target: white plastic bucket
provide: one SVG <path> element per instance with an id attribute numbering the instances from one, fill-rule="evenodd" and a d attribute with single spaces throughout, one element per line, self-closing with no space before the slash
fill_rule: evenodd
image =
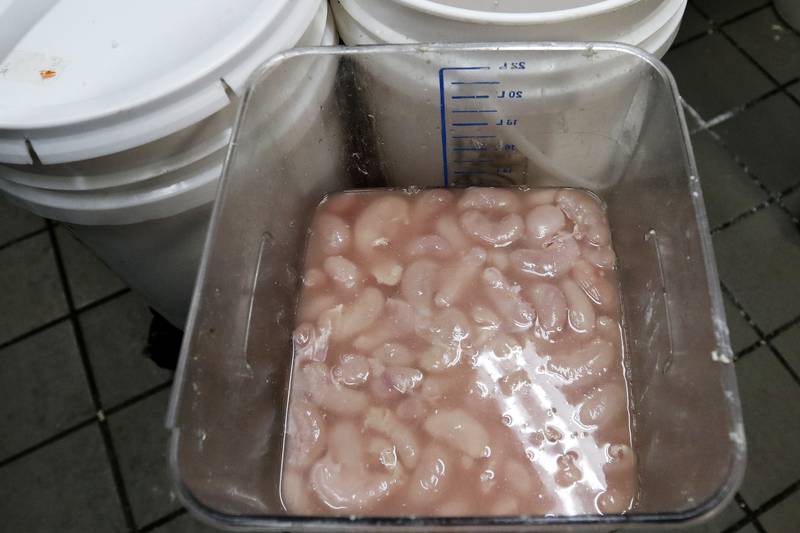
<path id="1" fill-rule="evenodd" d="M 476 41 L 476 33 L 489 40 L 539 40 L 561 36 L 569 40 L 615 40 L 639 46 L 655 54 L 663 54 L 676 35 L 687 0 L 660 0 L 616 3 L 613 10 L 601 11 L 600 6 L 610 7 L 611 3 L 597 2 L 592 5 L 594 16 L 564 26 L 549 19 L 546 24 L 535 24 L 530 21 L 542 12 L 519 14 L 521 18 L 496 24 L 482 24 L 475 11 L 458 19 L 447 18 L 454 10 L 440 9 L 434 17 L 431 12 L 418 9 L 419 5 L 442 7 L 442 2 L 399 0 L 341 0 L 332 4 L 340 34 L 347 44 L 374 44 L 384 42 L 422 42 L 451 37 L 456 41 Z M 597 170 L 569 165 L 571 161 L 587 161 L 586 157 L 570 157 L 564 150 L 574 150 L 574 146 L 561 146 L 553 135 L 539 136 L 538 132 L 559 130 L 586 131 L 588 125 L 603 121 L 619 121 L 613 106 L 594 105 L 591 116 L 584 110 L 574 108 L 575 94 L 591 94 L 596 101 L 620 101 L 619 91 L 627 90 L 629 99 L 635 98 L 630 85 L 624 80 L 626 66 L 599 60 L 590 66 L 565 60 L 553 65 L 538 65 L 543 70 L 535 77 L 537 86 L 519 86 L 528 94 L 542 95 L 528 102 L 528 125 L 517 128 L 518 135 L 511 140 L 525 157 L 531 172 L 570 176 L 596 184 L 613 182 L 614 176 L 593 176 Z M 366 105 L 373 112 L 379 109 L 382 116 L 377 132 L 382 146 L 393 146 L 391 152 L 399 157 L 385 157 L 383 168 L 391 182 L 403 183 L 404 176 L 418 176 L 437 166 L 435 151 L 418 149 L 406 141 L 414 134 L 389 126 L 410 113 L 430 130 L 436 128 L 439 120 L 438 77 L 424 61 L 406 57 L 392 62 L 386 61 L 370 69 L 374 74 L 374 83 L 383 89 L 367 95 Z M 610 168 L 620 146 L 596 140 L 586 145 L 597 162 L 597 169 Z M 407 153 L 401 156 L 396 147 L 408 145 Z M 431 176 L 431 184 L 441 183 L 439 176 Z M 595 76 L 586 76 L 587 69 L 593 69 Z M 427 139 L 425 143 L 437 143 L 438 139 Z M 558 168 L 551 161 L 562 161 Z M 607 116 L 596 116 L 603 111 Z"/>
<path id="2" fill-rule="evenodd" d="M 131 185 L 161 177 L 177 171 L 215 153 L 220 165 L 224 156 L 239 100 L 235 99 L 223 109 L 193 125 L 167 136 L 131 149 L 101 157 L 57 164 L 15 165 L 0 165 L 0 177 L 21 186 L 59 191 L 86 191 Z M 326 26 L 331 23 L 327 5 L 323 2 L 296 46 L 316 46 L 323 42 L 333 44 L 332 29 L 328 27 L 329 37 L 325 38 Z M 275 107 L 285 105 L 285 98 L 273 102 Z M 37 208 L 41 211 L 49 204 L 43 200 Z M 54 213 L 44 215 L 61 220 L 61 216 Z"/>
<path id="3" fill-rule="evenodd" d="M 224 159 L 236 108 L 235 103 L 196 125 L 138 148 L 96 159 L 55 165 L 17 166 L 0 165 L 0 188 L 39 215 L 70 223 L 87 225 L 128 224 L 156 218 L 164 218 L 212 201 Z M 336 34 L 327 6 L 323 2 L 299 45 L 335 44 Z M 271 102 L 273 108 L 285 108 L 287 113 L 298 112 L 306 103 L 302 100 L 289 103 L 290 94 Z M 300 84 L 303 73 L 298 73 L 295 82 Z M 285 128 L 288 122 L 276 126 Z"/>
<path id="4" fill-rule="evenodd" d="M 570 41 L 614 41 L 637 45 L 649 35 L 655 32 L 686 3 L 681 0 L 651 0 L 595 2 L 585 6 L 555 11 L 541 11 L 531 8 L 526 12 L 496 13 L 486 10 L 473 10 L 448 6 L 426 0 L 338 0 L 332 3 L 336 14 L 339 33 L 347 44 L 410 43 L 422 42 L 537 41 L 563 40 Z"/>
<path id="5" fill-rule="evenodd" d="M 220 158 L 209 180 L 196 176 L 196 187 L 178 191 L 172 196 L 164 187 L 158 191 L 172 203 L 169 215 L 163 218 L 143 219 L 135 223 L 115 223 L 87 225 L 69 224 L 70 229 L 84 242 L 113 270 L 133 288 L 142 294 L 148 303 L 179 328 L 183 327 L 186 317 L 202 252 L 223 158 Z M 319 110 L 333 86 L 336 72 L 334 63 L 326 63 L 327 67 L 297 81 L 306 84 L 305 89 L 291 92 L 296 98 L 288 105 L 283 106 L 281 115 L 270 131 L 285 144 L 301 146 L 315 133 L 310 129 Z M 132 205 L 126 207 L 114 206 L 105 215 L 118 221 L 123 217 L 140 218 L 138 214 L 145 210 L 154 210 L 154 206 Z M 332 17 L 328 17 L 325 35 L 319 45 L 334 45 L 338 39 L 333 24 Z M 91 212 L 86 214 L 96 220 L 99 213 Z M 164 212 L 164 205 L 159 205 L 157 210 Z"/>
<path id="6" fill-rule="evenodd" d="M 128 3 L 110 3 L 105 0 L 60 0 L 33 20 L 22 20 L 19 14 L 12 20 L 0 20 L 2 27 L 27 24 L 30 31 L 20 31 L 18 41 L 0 64 L 5 75 L 0 80 L 0 162 L 30 165 L 34 160 L 31 150 L 45 165 L 105 156 L 136 147 L 189 127 L 229 105 L 232 92 L 241 91 L 247 76 L 265 59 L 296 44 L 324 0 L 238 0 L 232 3 L 219 0 L 144 0 Z M 159 42 L 157 51 L 141 44 Z"/>
<path id="7" fill-rule="evenodd" d="M 215 134 L 225 137 L 221 147 L 204 155 L 204 142 L 192 147 L 192 133 L 178 132 L 179 142 L 169 141 L 169 146 L 184 145 L 189 149 L 172 157 L 179 162 L 175 168 L 154 176 L 152 170 L 169 163 L 168 156 L 159 162 L 158 155 L 168 153 L 156 144 L 104 158 L 104 168 L 112 171 L 94 176 L 45 175 L 20 172 L 9 179 L 2 179 L 10 167 L 0 167 L 0 187 L 14 200 L 41 215 L 61 220 L 130 286 L 142 294 L 150 305 L 179 327 L 183 326 L 201 256 L 210 213 L 226 151 L 235 105 L 207 120 L 226 126 Z M 312 76 L 308 73 L 296 73 L 295 85 L 305 84 L 304 89 L 286 93 L 273 101 L 270 106 L 282 111 L 272 130 L 285 142 L 301 143 L 333 84 L 335 69 L 329 68 Z M 296 43 L 304 45 L 334 45 L 338 39 L 328 5 L 322 2 L 308 28 L 307 35 L 316 35 L 315 39 Z M 140 150 L 153 151 L 153 161 L 138 169 L 134 167 L 115 175 L 112 164 L 122 158 L 134 163 Z M 134 173 L 138 170 L 140 179 L 124 179 L 125 172 Z M 45 166 L 50 170 L 63 170 L 75 167 L 69 164 L 55 167 Z M 62 187 L 43 188 L 42 182 Z M 216 130 L 206 123 L 200 129 Z M 67 182 L 72 188 L 63 187 Z"/>

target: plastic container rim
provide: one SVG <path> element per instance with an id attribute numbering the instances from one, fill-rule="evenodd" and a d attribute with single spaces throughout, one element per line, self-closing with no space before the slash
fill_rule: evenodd
<path id="1" fill-rule="evenodd" d="M 484 24 L 522 25 L 531 24 L 544 24 L 557 23 L 576 20 L 614 11 L 635 3 L 641 0 L 601 0 L 588 6 L 531 13 L 497 12 L 463 8 L 445 5 L 431 0 L 391 0 L 396 3 L 415 10 L 447 19 Z"/>
<path id="2" fill-rule="evenodd" d="M 504 517 L 493 516 L 445 517 L 358 517 L 352 516 L 328 517 L 281 514 L 267 515 L 235 515 L 216 511 L 195 498 L 182 481 L 178 458 L 180 428 L 177 424 L 181 392 L 190 355 L 187 342 L 183 342 L 171 393 L 165 425 L 170 431 L 168 459 L 169 474 L 180 501 L 197 517 L 208 524 L 228 530 L 247 531 L 293 527 L 301 527 L 359 529 L 384 527 L 435 528 L 518 528 L 570 526 L 677 525 L 697 524 L 716 514 L 731 501 L 744 476 L 746 461 L 746 446 L 737 384 L 711 235 L 688 129 L 675 79 L 664 63 L 649 53 L 635 46 L 611 42 L 575 42 L 436 43 L 313 47 L 297 48 L 277 54 L 254 71 L 248 79 L 238 108 L 204 245 L 204 251 L 185 328 L 185 339 L 192 339 L 200 305 L 202 284 L 210 261 L 206 252 L 216 237 L 220 205 L 219 199 L 223 197 L 242 124 L 253 91 L 264 76 L 285 61 L 304 56 L 347 56 L 456 50 L 461 51 L 573 51 L 587 53 L 598 51 L 616 52 L 633 56 L 648 64 L 660 74 L 668 89 L 680 126 L 686 172 L 697 223 L 709 287 L 712 320 L 715 325 L 717 361 L 729 365 L 722 384 L 732 395 L 728 407 L 733 427 L 737 429 L 736 448 L 727 480 L 712 497 L 688 510 L 675 512 L 622 515 L 592 515 L 545 517 L 526 516 Z"/>

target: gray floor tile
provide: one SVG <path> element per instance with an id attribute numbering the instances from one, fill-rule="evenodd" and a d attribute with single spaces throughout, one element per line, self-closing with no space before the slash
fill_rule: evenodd
<path id="1" fill-rule="evenodd" d="M 782 83 L 800 76 L 800 38 L 789 28 L 782 23 L 771 9 L 765 9 L 737 21 L 725 28 L 726 32 L 749 54 L 775 78 Z"/>
<path id="2" fill-rule="evenodd" d="M 736 533 L 758 533 L 758 531 L 752 523 L 737 531 L 739 532 Z M 778 533 L 776 532 L 769 532 L 772 533 Z"/>
<path id="3" fill-rule="evenodd" d="M 104 407 L 112 406 L 165 382 L 171 378 L 171 372 L 159 368 L 142 354 L 146 344 L 151 314 L 145 303 L 133 293 L 128 293 L 107 303 L 80 314 L 89 355 L 99 390 L 101 401 Z"/>
<path id="4" fill-rule="evenodd" d="M 670 533 L 676 533 L 679 531 L 683 533 L 719 533 L 737 522 L 745 516 L 744 512 L 740 509 L 736 503 L 732 501 L 715 516 L 708 521 L 701 524 L 702 525 L 666 530 Z M 655 533 L 658 529 L 638 529 L 626 529 L 618 530 L 622 533 Z"/>
<path id="5" fill-rule="evenodd" d="M 0 309 L 4 310 L 3 318 L 0 322 L 0 343 L 66 314 L 68 310 L 61 286 L 55 259 L 50 243 L 49 236 L 45 233 L 25 240 L 10 246 L 0 251 Z"/>
<path id="6" fill-rule="evenodd" d="M 37 230 L 43 229 L 45 224 L 43 219 L 11 203 L 0 193 L 0 245 L 4 244 L 14 239 Z"/>
<path id="7" fill-rule="evenodd" d="M 800 491 L 798 491 L 759 518 L 769 533 L 790 532 L 796 531 L 800 522 Z"/>
<path id="8" fill-rule="evenodd" d="M 776 206 L 771 206 L 716 234 L 714 240 L 720 277 L 758 326 L 767 333 L 788 322 L 797 315 L 800 298 L 800 285 L 797 281 L 797 274 L 800 270 L 800 234 L 787 215 Z"/>
<path id="9" fill-rule="evenodd" d="M 79 241 L 64 227 L 58 227 L 56 232 L 74 301 L 76 307 L 81 307 L 121 289 L 125 287 L 124 283 L 112 272 L 87 248 Z"/>
<path id="10" fill-rule="evenodd" d="M 4 431 L 0 441 L 0 458 L 7 457 L 39 442 L 93 415 L 93 406 L 70 322 L 63 322 L 0 351 L 0 427 L 14 430 Z"/>
<path id="11" fill-rule="evenodd" d="M 737 362 L 736 367 L 748 446 L 748 463 L 744 481 L 740 491 L 751 507 L 756 508 L 781 490 L 800 478 L 800 461 L 796 461 L 797 445 L 800 440 L 800 387 L 767 348 L 760 349 Z"/>
<path id="12" fill-rule="evenodd" d="M 797 142 L 800 137 L 800 107 L 790 100 L 785 94 L 779 93 L 738 114 L 713 129 L 721 136 L 729 152 L 738 157 L 759 180 L 775 193 L 800 182 L 800 152 L 797 148 Z"/>
<path id="13" fill-rule="evenodd" d="M 149 523 L 180 507 L 178 500 L 172 491 L 167 469 L 167 451 L 168 433 L 164 426 L 169 392 L 165 390 L 110 416 L 109 423 L 123 478 L 136 523 L 142 525 Z"/>
<path id="14" fill-rule="evenodd" d="M 800 99 L 800 83 L 796 83 L 787 89 L 794 96 L 799 99 Z"/>
<path id="15" fill-rule="evenodd" d="M 792 214 L 795 218 L 796 217 L 800 218 L 800 189 L 788 195 L 782 199 L 782 202 Z"/>
<path id="16" fill-rule="evenodd" d="M 696 0 L 695 4 L 708 16 L 718 23 L 726 21 L 747 11 L 766 4 L 765 0 Z"/>
<path id="17" fill-rule="evenodd" d="M 718 533 L 729 527 L 745 517 L 745 513 L 741 510 L 735 501 L 731 501 L 720 513 L 707 522 L 698 526 L 692 527 L 682 530 L 686 533 Z"/>
<path id="18" fill-rule="evenodd" d="M 664 61 L 675 76 L 680 93 L 687 102 L 706 120 L 738 107 L 773 88 L 773 84 L 755 67 L 729 42 L 722 35 L 712 34 L 686 44 L 665 54 Z"/>
<path id="19" fill-rule="evenodd" d="M 707 32 L 710 27 L 710 22 L 703 16 L 699 12 L 693 5 L 689 4 L 684 13 L 680 28 L 675 40 L 676 43 L 681 43 L 687 39 Z"/>
<path id="20" fill-rule="evenodd" d="M 93 424 L 2 468 L 0 472 L 0 514 L 2 518 L 4 531 L 26 533 L 54 533 L 120 532 L 126 530 L 124 521 L 98 427 Z"/>
<path id="21" fill-rule="evenodd" d="M 758 341 L 758 335 L 742 315 L 738 309 L 727 295 L 723 295 L 723 299 L 724 303 L 728 326 L 730 331 L 731 343 L 734 353 L 736 353 Z"/>
<path id="22" fill-rule="evenodd" d="M 213 528 L 202 523 L 187 514 L 186 514 L 160 527 L 155 530 L 156 533 L 208 533 L 215 532 L 220 530 Z"/>
<path id="23" fill-rule="evenodd" d="M 766 200 L 766 195 L 746 173 L 723 146 L 707 132 L 700 132 L 691 137 L 710 223 L 711 227 L 714 228 Z"/>
<path id="24" fill-rule="evenodd" d="M 795 372 L 800 376 L 800 325 L 796 325 L 772 340 L 773 345 L 787 361 Z M 800 314 L 800 309 L 797 313 Z"/>
<path id="25" fill-rule="evenodd" d="M 693 111 L 689 109 L 688 103 L 684 100 L 682 100 L 682 104 L 687 125 L 687 127 L 690 133 L 699 129 L 700 123 L 695 116 Z"/>

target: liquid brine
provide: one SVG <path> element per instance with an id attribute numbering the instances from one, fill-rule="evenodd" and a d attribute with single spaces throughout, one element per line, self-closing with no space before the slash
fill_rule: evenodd
<path id="1" fill-rule="evenodd" d="M 308 515 L 453 516 L 621 514 L 630 508 L 636 491 L 635 457 L 631 447 L 630 419 L 615 256 L 605 209 L 593 194 L 575 189 L 442 189 L 354 191 L 329 196 L 318 206 L 310 230 L 293 342 L 294 354 L 281 485 L 282 500 L 290 513 Z"/>

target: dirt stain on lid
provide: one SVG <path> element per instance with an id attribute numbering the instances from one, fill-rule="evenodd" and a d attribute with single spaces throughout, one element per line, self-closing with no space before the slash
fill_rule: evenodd
<path id="1" fill-rule="evenodd" d="M 53 78 L 57 75 L 57 72 L 53 70 L 47 69 L 45 70 L 41 70 L 40 69 L 39 74 L 42 80 L 45 80 Z"/>

